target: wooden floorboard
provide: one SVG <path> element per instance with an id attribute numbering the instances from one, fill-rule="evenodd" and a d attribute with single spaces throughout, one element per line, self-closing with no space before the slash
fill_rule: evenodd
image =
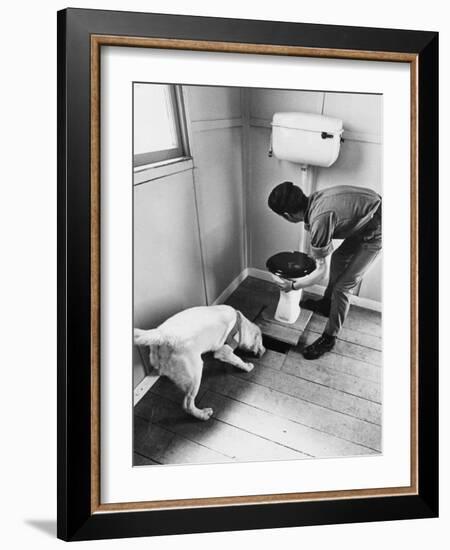
<path id="1" fill-rule="evenodd" d="M 293 326 L 275 323 L 271 317 L 278 301 L 279 289 L 272 283 L 248 277 L 228 299 L 227 303 L 240 310 L 249 320 L 271 324 L 273 328 L 272 337 L 286 341 L 286 333 L 293 332 L 289 337 L 295 342 L 286 353 L 269 349 L 261 359 L 245 358 L 255 364 L 253 371 L 248 373 L 213 359 L 211 354 L 205 355 L 202 383 L 196 400 L 197 406 L 214 408 L 213 418 L 205 422 L 195 419 L 184 412 L 181 406 L 183 394 L 170 380 L 161 377 L 135 408 L 133 465 L 157 464 L 221 463 L 237 461 L 282 460 L 318 457 L 358 456 L 381 452 L 382 355 L 381 314 L 352 306 L 334 349 L 315 361 L 308 361 L 302 357 L 303 347 L 317 338 L 325 326 L 327 319 L 314 313 L 305 330 L 302 318 Z"/>
<path id="2" fill-rule="evenodd" d="M 201 400 L 202 407 L 213 407 L 215 418 L 266 438 L 314 457 L 333 457 L 354 455 L 355 456 L 372 454 L 375 452 L 362 446 L 344 440 L 329 434 L 307 427 L 283 417 L 278 417 L 273 414 L 208 390 Z"/>
<path id="3" fill-rule="evenodd" d="M 268 349 L 262 357 L 258 359 L 259 363 L 277 370 L 281 370 L 283 364 L 286 358 L 286 354 L 275 351 Z"/>
<path id="4" fill-rule="evenodd" d="M 382 314 L 379 312 L 362 308 L 351 304 L 347 317 L 345 321 L 344 328 L 379 337 L 382 335 Z M 315 317 L 315 321 L 321 328 L 322 331 L 327 321 L 326 317 L 316 314 Z M 306 293 L 304 293 L 304 298 L 318 299 L 317 295 Z"/>
<path id="5" fill-rule="evenodd" d="M 313 366 L 318 366 L 328 367 L 339 372 L 361 378 L 361 379 L 374 382 L 378 385 L 381 385 L 382 371 L 379 366 L 368 363 L 346 356 L 331 352 L 325 354 L 320 358 L 313 361 L 308 361 Z M 287 357 L 292 357 L 294 363 L 298 361 L 299 362 L 306 361 L 303 357 L 300 349 L 294 349 L 289 350 L 287 353 Z"/>
<path id="6" fill-rule="evenodd" d="M 317 364 L 317 361 L 309 361 L 305 359 L 299 354 L 288 355 L 282 365 L 281 370 L 289 374 L 353 395 L 381 404 L 381 389 L 379 383 L 346 373 L 322 364 Z M 369 368 L 380 370 L 378 367 L 369 366 Z"/>
<path id="7" fill-rule="evenodd" d="M 140 454 L 156 461 L 161 462 L 158 458 L 164 455 L 164 453 L 176 435 L 159 428 L 146 421 L 138 416 L 135 410 L 134 421 L 134 451 Z"/>
<path id="8" fill-rule="evenodd" d="M 351 305 L 349 312 L 349 317 L 356 320 L 360 320 L 363 322 L 371 322 L 381 327 L 382 321 L 382 313 L 377 311 L 360 307 L 361 306 Z"/>
<path id="9" fill-rule="evenodd" d="M 133 456 L 133 466 L 152 465 L 160 465 L 157 462 L 134 451 Z"/>
<path id="10" fill-rule="evenodd" d="M 226 304 L 231 306 L 240 311 L 245 317 L 251 321 L 254 321 L 261 311 L 266 305 L 262 300 L 261 296 L 250 296 L 246 293 L 237 290 L 226 300 Z"/>
<path id="11" fill-rule="evenodd" d="M 339 332 L 339 339 L 345 341 L 363 346 L 380 351 L 382 350 L 382 341 L 381 337 L 375 334 L 362 332 L 348 328 L 347 324 L 346 322 Z M 308 330 L 321 334 L 323 333 L 326 325 L 327 319 L 316 314 L 312 316 L 312 318 L 308 325 Z"/>
<path id="12" fill-rule="evenodd" d="M 133 466 L 160 466 L 160 463 L 145 456 L 141 455 L 138 453 L 133 453 Z"/>
<path id="13" fill-rule="evenodd" d="M 260 279 L 255 277 L 249 276 L 241 283 L 240 288 L 249 292 L 260 292 L 266 294 L 266 295 L 277 294 L 279 293 L 278 287 L 274 283 Z"/>
<path id="14" fill-rule="evenodd" d="M 254 321 L 264 308 L 267 308 L 275 300 L 278 291 L 276 285 L 251 277 L 247 277 L 235 291 L 230 296 L 225 303 L 242 312 L 249 320 Z"/>
<path id="15" fill-rule="evenodd" d="M 153 460 L 161 464 L 205 463 L 214 463 L 229 462 L 233 461 L 232 457 L 216 452 L 165 429 L 148 420 L 135 415 L 134 422 L 135 426 L 134 435 L 134 447 L 136 452 Z"/>
<path id="16" fill-rule="evenodd" d="M 377 424 L 381 424 L 381 408 L 379 404 L 357 396 L 336 389 L 325 385 L 307 380 L 290 374 L 285 371 L 280 372 L 260 364 L 255 363 L 255 367 L 249 374 L 242 371 L 234 371 L 233 375 L 238 376 L 254 383 L 259 384 L 290 396 L 324 407 L 333 411 L 337 411 L 354 417 L 363 420 Z"/>
<path id="17" fill-rule="evenodd" d="M 169 398 L 171 400 L 182 404 L 184 396 L 184 394 L 172 381 L 165 377 L 160 377 L 154 385 L 149 389 L 150 393 L 152 393 Z M 199 400 L 205 390 L 201 387 L 198 393 Z M 138 403 L 135 408 L 138 407 L 140 403 Z"/>
<path id="18" fill-rule="evenodd" d="M 364 308 L 355 304 L 351 304 L 349 311 L 349 317 L 355 320 L 360 320 L 363 322 L 368 322 L 376 324 L 381 327 L 382 321 L 382 313 L 378 311 L 371 309 Z M 306 289 L 303 294 L 303 298 L 310 298 L 316 300 L 322 297 L 316 294 L 309 292 Z"/>
<path id="19" fill-rule="evenodd" d="M 298 451 L 279 444 L 220 421 L 213 417 L 207 421 L 200 421 L 185 413 L 178 404 L 160 396 L 147 394 L 138 405 L 136 415 L 146 419 L 169 431 L 179 434 L 184 438 L 235 460 L 244 461 L 267 460 L 282 460 L 306 458 L 306 455 Z"/>
<path id="20" fill-rule="evenodd" d="M 340 340 L 338 336 L 333 352 L 338 354 L 378 366 L 381 366 L 382 362 L 382 352 L 371 348 L 341 340 Z M 312 343 L 319 337 L 318 333 L 309 330 L 305 330 L 301 338 L 300 343 L 301 346 L 306 346 Z"/>
<path id="21" fill-rule="evenodd" d="M 380 426 L 337 411 L 331 410 L 315 404 L 249 381 L 222 371 L 218 369 L 212 370 L 204 382 L 209 390 L 234 399 L 282 417 L 287 418 L 324 432 L 376 450 L 380 450 L 381 440 L 381 433 Z"/>

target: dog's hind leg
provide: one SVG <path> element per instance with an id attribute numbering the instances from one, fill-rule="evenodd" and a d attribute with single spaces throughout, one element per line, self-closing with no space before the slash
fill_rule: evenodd
<path id="1" fill-rule="evenodd" d="M 183 403 L 183 409 L 189 414 L 193 416 L 198 419 L 206 421 L 212 416 L 213 412 L 213 408 L 207 408 L 199 409 L 195 404 L 195 398 L 197 394 L 198 389 L 193 393 L 189 393 L 185 395 Z"/>
<path id="2" fill-rule="evenodd" d="M 206 408 L 200 409 L 196 406 L 195 401 L 200 386 L 203 367 L 203 360 L 199 357 L 186 362 L 186 367 L 190 375 L 189 380 L 184 383 L 182 389 L 185 393 L 183 401 L 183 409 L 189 414 L 198 419 L 206 421 L 213 415 L 213 408 Z"/>
<path id="3" fill-rule="evenodd" d="M 233 349 L 226 344 L 214 352 L 214 358 L 219 360 L 230 364 L 242 370 L 249 372 L 253 369 L 254 365 L 252 363 L 248 363 L 244 362 L 241 358 L 234 354 Z"/>

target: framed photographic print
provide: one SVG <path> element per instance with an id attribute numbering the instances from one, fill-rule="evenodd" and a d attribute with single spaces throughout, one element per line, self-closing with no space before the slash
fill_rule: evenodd
<path id="1" fill-rule="evenodd" d="M 74 540 L 432 517 L 438 515 L 437 208 L 438 35 L 434 32 L 364 28 L 74 9 L 58 12 L 58 303 L 58 537 Z"/>

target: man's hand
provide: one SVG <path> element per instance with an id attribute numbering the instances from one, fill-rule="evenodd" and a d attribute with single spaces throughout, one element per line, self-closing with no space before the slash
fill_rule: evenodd
<path id="1" fill-rule="evenodd" d="M 280 289 L 285 292 L 306 288 L 314 284 L 319 283 L 328 278 L 329 265 L 330 261 L 330 256 L 316 260 L 316 269 L 309 274 L 301 278 L 295 279 L 295 288 L 293 288 L 291 280 L 284 279 L 278 276 L 272 275 L 275 280 L 275 282 Z"/>
<path id="2" fill-rule="evenodd" d="M 287 292 L 292 291 L 293 289 L 291 280 L 287 280 L 279 277 L 276 277 L 275 283 L 282 291 Z"/>
<path id="3" fill-rule="evenodd" d="M 323 281 L 324 279 L 328 278 L 328 274 L 330 261 L 330 256 L 316 260 L 316 269 L 306 276 L 296 279 L 293 288 L 292 281 L 272 274 L 275 283 L 281 291 L 288 292 L 302 289 Z"/>

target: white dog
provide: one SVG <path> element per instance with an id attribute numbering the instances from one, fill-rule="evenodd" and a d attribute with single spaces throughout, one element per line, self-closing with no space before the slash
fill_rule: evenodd
<path id="1" fill-rule="evenodd" d="M 214 411 L 210 408 L 200 409 L 196 407 L 195 400 L 200 386 L 203 367 L 202 353 L 213 352 L 215 358 L 248 372 L 252 370 L 253 364 L 245 362 L 234 353 L 234 349 L 239 348 L 251 352 L 257 356 L 263 355 L 265 351 L 260 328 L 248 320 L 242 313 L 227 305 L 194 307 L 176 314 L 168 319 L 157 328 L 147 331 L 138 329 L 134 330 L 134 344 L 149 347 L 150 363 L 159 373 L 171 379 L 184 393 L 183 407 L 186 412 L 201 420 L 208 420 Z"/>

